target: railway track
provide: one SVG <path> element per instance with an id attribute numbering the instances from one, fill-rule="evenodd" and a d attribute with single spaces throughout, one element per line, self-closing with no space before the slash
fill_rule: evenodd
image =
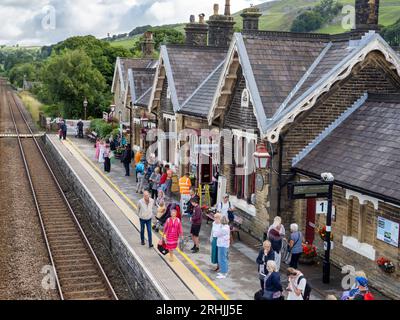
<path id="1" fill-rule="evenodd" d="M 19 146 L 20 152 L 26 171 L 50 260 L 52 264 L 52 276 L 57 288 L 61 300 L 114 300 L 118 299 L 85 234 L 77 219 L 44 155 L 44 154 L 23 113 L 21 107 L 11 91 L 5 89 L 2 82 L 3 90 L 7 96 L 7 101 Z"/>

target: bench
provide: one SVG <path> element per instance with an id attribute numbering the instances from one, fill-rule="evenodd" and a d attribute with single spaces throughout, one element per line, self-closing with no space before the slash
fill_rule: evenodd
<path id="1" fill-rule="evenodd" d="M 93 142 L 97 142 L 96 141 L 98 137 L 98 134 L 94 131 L 91 132 L 91 133 L 87 135 L 87 136 L 89 140 L 89 141 Z"/>
<path id="2" fill-rule="evenodd" d="M 240 227 L 242 224 L 243 223 L 243 219 L 240 217 L 236 215 L 235 214 L 233 223 L 231 226 L 231 237 L 233 240 L 233 236 L 236 234 L 239 241 L 241 241 L 240 236 Z M 207 225 L 210 221 L 214 221 L 214 215 L 216 211 L 210 210 L 203 210 L 203 213 L 206 219 L 207 219 L 206 223 Z"/>

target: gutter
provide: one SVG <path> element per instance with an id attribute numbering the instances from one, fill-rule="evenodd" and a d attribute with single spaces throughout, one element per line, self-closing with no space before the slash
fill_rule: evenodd
<path id="1" fill-rule="evenodd" d="M 400 200 L 390 197 L 368 190 L 348 184 L 337 180 L 334 180 L 334 185 L 347 189 L 349 189 L 357 192 L 377 199 L 387 203 L 397 205 L 395 206 L 400 206 Z M 296 168 L 292 168 L 292 171 L 305 175 L 312 178 L 315 178 L 319 180 L 322 178 L 318 175 L 301 169 Z"/>

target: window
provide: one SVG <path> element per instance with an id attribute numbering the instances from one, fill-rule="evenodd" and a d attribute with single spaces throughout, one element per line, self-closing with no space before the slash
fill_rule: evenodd
<path id="1" fill-rule="evenodd" d="M 253 194 L 255 194 L 255 184 L 256 174 L 254 169 L 253 154 L 255 151 L 256 138 L 247 136 L 239 135 L 234 135 L 234 146 L 235 154 L 234 158 L 235 172 L 234 171 L 235 177 L 235 194 L 238 199 L 242 199 L 246 201 L 251 205 L 251 199 Z"/>
<path id="2" fill-rule="evenodd" d="M 242 93 L 241 102 L 241 107 L 244 108 L 248 108 L 249 106 L 249 93 L 247 89 L 244 89 Z"/>

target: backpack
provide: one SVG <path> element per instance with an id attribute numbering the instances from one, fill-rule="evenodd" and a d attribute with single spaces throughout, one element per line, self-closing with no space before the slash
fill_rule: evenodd
<path id="1" fill-rule="evenodd" d="M 304 276 L 300 276 L 297 282 L 297 285 L 299 285 L 299 284 L 302 279 L 305 279 L 306 281 L 306 285 L 304 290 L 304 294 L 302 294 L 303 300 L 310 300 L 310 296 L 312 289 L 307 280 L 305 278 Z"/>
<path id="2" fill-rule="evenodd" d="M 136 167 L 136 172 L 141 173 L 145 172 L 144 171 L 144 165 L 143 163 L 139 163 Z"/>

